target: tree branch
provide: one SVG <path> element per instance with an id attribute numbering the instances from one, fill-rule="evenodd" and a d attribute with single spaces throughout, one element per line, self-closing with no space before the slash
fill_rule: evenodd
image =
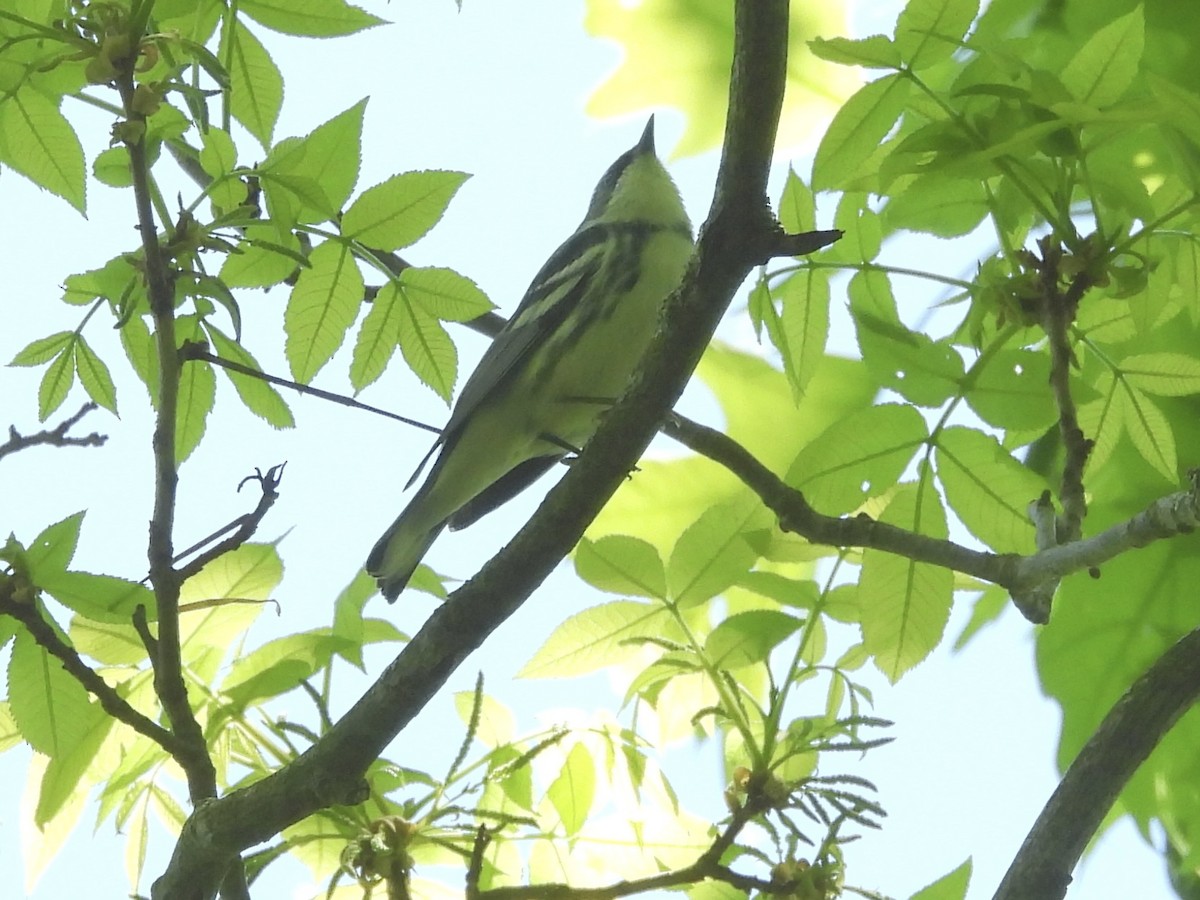
<path id="1" fill-rule="evenodd" d="M 239 517 L 216 532 L 204 538 L 178 555 L 180 559 L 207 545 L 227 532 L 234 530 L 232 534 L 210 547 L 178 570 L 178 577 L 181 584 L 210 562 L 240 547 L 252 537 L 259 525 L 278 497 L 277 488 L 281 480 L 285 463 L 269 468 L 265 475 L 257 470 L 255 474 L 242 481 L 257 480 L 262 488 L 262 493 L 256 508 L 251 512 Z"/>
<path id="2" fill-rule="evenodd" d="M 289 766 L 248 787 L 197 808 L 185 826 L 167 870 L 153 885 L 155 900 L 200 900 L 211 896 L 223 872 L 241 849 L 269 838 L 288 825 L 328 805 L 358 802 L 368 794 L 363 776 L 370 764 L 431 698 L 462 661 L 526 599 L 565 555 L 632 467 L 683 388 L 733 295 L 756 263 L 766 258 L 777 244 L 778 225 L 770 211 L 765 191 L 786 75 L 788 8 L 786 0 L 741 0 L 736 5 L 734 63 L 725 145 L 712 208 L 681 286 L 666 302 L 659 328 L 628 391 L 608 413 L 584 452 L 513 541 L 437 610 L 363 697 L 315 744 Z"/>
<path id="3" fill-rule="evenodd" d="M 23 603 L 0 592 L 0 614 L 6 614 L 21 622 L 37 644 L 58 660 L 66 672 L 74 678 L 90 693 L 96 697 L 104 711 L 154 742 L 173 755 L 183 750 L 177 737 L 131 706 L 122 696 L 88 665 L 45 619 L 35 603 Z"/>
<path id="4" fill-rule="evenodd" d="M 192 712 L 182 674 L 178 602 L 181 581 L 173 566 L 173 537 L 177 487 L 176 436 L 180 366 L 175 334 L 173 277 L 158 238 L 150 181 L 150 166 L 144 142 L 146 118 L 135 102 L 136 87 L 132 73 L 137 51 L 120 65 L 115 81 L 127 119 L 116 128 L 128 149 L 150 310 L 154 322 L 160 374 L 155 428 L 152 443 L 155 471 L 155 492 L 148 547 L 150 579 L 157 601 L 158 625 L 157 656 L 152 657 L 155 691 L 181 744 L 175 757 L 187 775 L 190 799 L 197 804 L 216 795 L 216 775 L 202 731 Z"/>
<path id="5" fill-rule="evenodd" d="M 94 432 L 89 435 L 78 437 L 68 435 L 69 430 L 87 414 L 99 408 L 96 403 L 90 402 L 83 405 L 78 412 L 66 419 L 53 429 L 45 430 L 26 436 L 19 434 L 14 426 L 10 426 L 8 440 L 0 445 L 0 460 L 6 456 L 34 446 L 42 445 L 62 447 L 69 446 L 101 446 L 107 441 L 107 436 Z"/>
<path id="6" fill-rule="evenodd" d="M 1086 271 L 1075 274 L 1065 291 L 1060 287 L 1063 276 L 1063 249 L 1052 234 L 1038 242 L 1042 255 L 1037 262 L 1041 284 L 1042 327 L 1047 336 L 1051 363 L 1050 384 L 1059 414 L 1059 428 L 1065 451 L 1065 458 L 1060 490 L 1063 513 L 1059 520 L 1056 537 L 1059 543 L 1074 541 L 1080 537 L 1087 507 L 1083 477 L 1083 471 L 1091 451 L 1091 444 L 1080 428 L 1074 400 L 1070 390 L 1069 373 L 1075 359 L 1069 340 L 1070 325 L 1074 321 L 1080 300 L 1093 283 Z"/>
<path id="7" fill-rule="evenodd" d="M 862 516 L 851 518 L 824 516 L 810 506 L 801 492 L 786 484 L 734 440 L 722 433 L 671 413 L 662 431 L 695 451 L 723 465 L 760 497 L 765 505 L 779 517 L 781 527 L 817 544 L 874 548 L 957 571 L 994 583 L 1008 590 L 1023 615 L 1040 625 L 1048 619 L 1049 604 L 1035 601 L 1044 596 L 1047 585 L 1055 585 L 1065 575 L 1097 566 L 1129 550 L 1145 546 L 1154 541 L 1188 533 L 1200 526 L 1200 474 L 1193 471 L 1191 489 L 1162 497 L 1141 513 L 1090 538 L 1055 546 L 1028 556 L 977 551 L 949 541 L 925 536 Z"/>
<path id="8" fill-rule="evenodd" d="M 1184 712 L 1200 700 L 1200 628 L 1183 637 L 1154 663 L 1113 707 L 1066 772 L 1014 858 L 992 900 L 1060 900 L 1064 897 L 1077 861 L 1128 780 Z"/>
<path id="9" fill-rule="evenodd" d="M 737 809 L 709 848 L 688 866 L 637 879 L 623 880 L 596 887 L 586 887 L 557 883 L 505 886 L 468 894 L 471 900 L 583 900 L 611 900 L 649 891 L 698 883 L 706 879 L 721 881 L 743 890 L 776 893 L 785 897 L 788 886 L 736 872 L 719 862 L 748 822 L 765 807 L 749 805 Z"/>

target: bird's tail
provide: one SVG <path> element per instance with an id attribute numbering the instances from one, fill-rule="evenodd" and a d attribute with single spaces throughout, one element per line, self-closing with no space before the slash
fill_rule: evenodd
<path id="1" fill-rule="evenodd" d="M 445 521 L 432 528 L 423 528 L 413 521 L 411 505 L 391 525 L 371 550 L 365 565 L 367 573 L 377 579 L 379 589 L 389 603 L 394 602 L 409 580 L 418 565 L 445 526 Z"/>

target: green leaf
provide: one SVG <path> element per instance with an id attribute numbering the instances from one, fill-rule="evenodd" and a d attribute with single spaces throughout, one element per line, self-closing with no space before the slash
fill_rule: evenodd
<path id="1" fill-rule="evenodd" d="M 366 102 L 365 98 L 319 126 L 303 138 L 282 141 L 273 148 L 260 170 L 266 190 L 273 183 L 282 185 L 301 202 L 294 211 L 295 221 L 316 222 L 335 218 L 350 195 L 358 179 L 361 154 L 361 135 Z"/>
<path id="2" fill-rule="evenodd" d="M 973 869 L 972 861 L 969 857 L 965 862 L 951 872 L 913 894 L 910 900 L 965 900 Z"/>
<path id="3" fill-rule="evenodd" d="M 363 668 L 362 647 L 366 642 L 365 638 L 367 625 L 364 621 L 363 610 L 368 600 L 377 593 L 376 581 L 360 569 L 347 587 L 340 592 L 334 604 L 334 620 L 331 633 L 337 637 L 347 639 L 347 645 L 339 652 L 343 657 L 359 668 Z M 400 640 L 408 640 L 403 635 L 399 635 Z"/>
<path id="4" fill-rule="evenodd" d="M 128 150 L 124 145 L 107 149 L 98 154 L 93 162 L 92 169 L 94 175 L 98 181 L 111 187 L 122 188 L 129 187 L 133 182 L 130 159 Z"/>
<path id="5" fill-rule="evenodd" d="M 75 306 L 87 305 L 97 298 L 104 298 L 117 307 L 128 302 L 140 302 L 145 296 L 141 273 L 123 253 L 111 259 L 101 267 L 68 276 L 65 281 L 64 302 Z"/>
<path id="6" fill-rule="evenodd" d="M 847 261 L 855 263 L 872 262 L 881 252 L 883 234 L 881 217 L 871 206 L 871 197 L 868 193 L 857 191 L 845 193 L 839 203 L 835 214 L 834 225 L 845 232 L 845 236 L 822 254 L 823 261 Z"/>
<path id="7" fill-rule="evenodd" d="M 809 41 L 808 46 L 817 57 L 843 65 L 854 65 L 869 68 L 899 69 L 902 63 L 899 50 L 889 37 L 878 34 L 859 39 L 852 39 L 843 37 L 817 38 Z"/>
<path id="8" fill-rule="evenodd" d="M 914 561 L 878 550 L 868 549 L 863 552 L 859 589 L 864 645 L 872 655 L 879 670 L 893 683 L 924 659 L 940 642 L 949 616 L 955 576 L 948 569 Z M 944 539 L 947 535 L 945 516 L 927 469 L 922 465 L 920 482 L 902 485 L 893 496 L 880 521 L 924 535 Z"/>
<path id="9" fill-rule="evenodd" d="M 1147 463 L 1171 482 L 1176 481 L 1178 461 L 1175 438 L 1170 424 L 1158 406 L 1147 395 L 1128 384 L 1125 391 L 1119 395 L 1123 407 L 1121 415 L 1124 426 L 1134 445 Z"/>
<path id="10" fill-rule="evenodd" d="M 946 238 L 967 234 L 979 225 L 990 212 L 982 181 L 933 173 L 912 178 L 904 188 L 891 194 L 883 214 L 890 228 L 924 232 Z"/>
<path id="11" fill-rule="evenodd" d="M 25 555 L 25 560 L 30 578 L 36 583 L 55 574 L 65 571 L 74 555 L 77 546 L 82 523 L 86 511 L 79 511 L 46 528 L 30 543 Z"/>
<path id="12" fill-rule="evenodd" d="M 396 283 L 389 281 L 382 286 L 371 304 L 358 333 L 353 352 L 349 373 L 351 383 L 357 393 L 381 377 L 399 344 L 403 321 L 410 313 Z"/>
<path id="13" fill-rule="evenodd" d="M 0 753 L 7 751 L 21 743 L 22 738 L 15 721 L 12 716 L 10 705 L 7 701 L 0 701 Z"/>
<path id="14" fill-rule="evenodd" d="M 243 0 L 239 5 L 240 11 L 275 31 L 298 36 L 325 37 L 348 35 L 385 23 L 386 21 L 341 0 Z"/>
<path id="15" fill-rule="evenodd" d="M 11 366 L 28 367 L 42 364 L 58 356 L 66 350 L 74 339 L 75 333 L 71 331 L 62 331 L 33 341 L 15 355 L 10 363 Z"/>
<path id="16" fill-rule="evenodd" d="M 845 103 L 833 118 L 818 148 L 813 165 L 812 189 L 819 191 L 846 187 L 866 162 L 875 152 L 902 112 L 909 98 L 911 83 L 898 74 L 885 76 L 865 85 Z"/>
<path id="17" fill-rule="evenodd" d="M 317 629 L 278 638 L 234 660 L 228 675 L 221 684 L 220 692 L 242 709 L 257 701 L 282 695 L 296 689 L 301 683 L 328 666 L 334 654 L 345 649 L 346 639 L 331 636 L 328 629 Z"/>
<path id="18" fill-rule="evenodd" d="M 126 838 L 125 861 L 127 878 L 131 884 L 140 884 L 143 872 L 148 842 L 148 825 L 147 810 L 149 798 L 149 789 L 139 795 L 131 816 L 123 822 L 118 824 Z"/>
<path id="19" fill-rule="evenodd" d="M 825 349 L 829 334 L 830 296 L 828 269 L 803 269 L 775 287 L 773 294 L 783 302 L 776 344 L 783 358 L 785 371 L 797 402 L 803 397 L 817 370 L 825 359 Z"/>
<path id="20" fill-rule="evenodd" d="M 414 373 L 443 399 L 449 402 L 457 375 L 457 352 L 452 341 L 438 319 L 411 302 L 405 301 L 402 305 L 407 314 L 399 318 L 399 339 L 402 355 Z"/>
<path id="21" fill-rule="evenodd" d="M 816 230 L 816 221 L 815 198 L 811 189 L 795 171 L 789 167 L 788 174 L 779 204 L 778 214 L 780 223 L 786 232 L 796 234 Z"/>
<path id="22" fill-rule="evenodd" d="M 633 601 L 614 601 L 587 609 L 568 618 L 558 626 L 520 671 L 517 676 L 526 678 L 571 677 L 590 673 L 635 657 L 641 652 L 639 638 L 670 636 L 676 630 L 670 626 L 672 622 L 664 606 Z"/>
<path id="23" fill-rule="evenodd" d="M 71 621 L 69 632 L 72 643 L 83 656 L 107 666 L 134 666 L 148 661 L 148 651 L 128 619 L 121 622 L 102 622 L 76 615 Z"/>
<path id="24" fill-rule="evenodd" d="M 959 393 L 964 376 L 962 359 L 948 341 L 936 341 L 904 325 L 898 317 L 890 283 L 882 271 L 859 271 L 851 280 L 848 291 L 863 360 L 882 386 L 894 390 L 913 403 L 924 406 L 937 406 Z"/>
<path id="25" fill-rule="evenodd" d="M 338 212 L 321 183 L 312 177 L 295 175 L 263 169 L 259 169 L 259 182 L 270 218 L 284 229 L 291 229 L 300 223 L 317 222 L 336 219 Z"/>
<path id="26" fill-rule="evenodd" d="M 134 370 L 146 387 L 152 405 L 157 406 L 159 389 L 159 380 L 158 353 L 154 338 L 144 320 L 138 316 L 133 316 L 121 327 L 121 342 L 127 357 Z"/>
<path id="27" fill-rule="evenodd" d="M 572 836 L 579 832 L 586 821 L 594 802 L 596 773 L 591 754 L 582 743 L 576 743 L 568 754 L 567 759 L 558 776 L 547 790 L 547 796 L 557 812 L 567 835 Z"/>
<path id="28" fill-rule="evenodd" d="M 1079 49 L 1063 70 L 1061 77 L 1062 84 L 1077 101 L 1099 108 L 1111 105 L 1121 98 L 1132 84 L 1140 68 L 1145 42 L 1145 25 L 1143 8 L 1139 3 L 1128 13 L 1115 19 L 1095 32 Z"/>
<path id="29" fill-rule="evenodd" d="M 1122 432 L 1124 406 L 1117 390 L 1117 383 L 1110 372 L 1105 371 L 1094 382 L 1095 398 L 1078 405 L 1077 411 L 1080 429 L 1094 442 L 1088 461 L 1089 469 L 1095 471 L 1101 469 L 1111 456 Z"/>
<path id="30" fill-rule="evenodd" d="M 964 36 L 978 12 L 978 0 L 909 0 L 898 17 L 895 38 L 896 47 L 904 60 L 913 71 L 926 68 L 948 59 L 960 47 Z"/>
<path id="31" fill-rule="evenodd" d="M 261 288 L 274 285 L 283 281 L 307 264 L 307 259 L 302 256 L 299 240 L 290 232 L 281 233 L 274 226 L 267 224 L 258 224 L 247 227 L 243 241 L 238 246 L 238 252 L 229 254 L 222 265 L 219 278 L 229 287 Z"/>
<path id="32" fill-rule="evenodd" d="M 35 184 L 63 198 L 81 212 L 85 212 L 85 165 L 82 147 L 73 129 L 59 109 L 57 103 L 35 89 L 21 89 L 7 96 L 0 106 L 0 161 L 28 178 Z"/>
<path id="33" fill-rule="evenodd" d="M 269 147 L 282 105 L 283 95 L 283 78 L 272 57 L 238 16 L 226 33 L 231 46 L 222 50 L 222 56 L 229 60 L 231 85 L 230 96 L 230 113 L 265 147 Z"/>
<path id="34" fill-rule="evenodd" d="M 1048 428 L 1058 421 L 1058 412 L 1049 388 L 1049 360 L 1047 354 L 1023 349 L 1005 349 L 992 355 L 986 365 L 976 372 L 975 380 L 966 395 L 967 404 L 985 421 L 995 427 L 1032 432 Z"/>
<path id="35" fill-rule="evenodd" d="M 75 362 L 76 372 L 89 397 L 98 404 L 113 413 L 117 414 L 116 389 L 108 368 L 89 346 L 81 334 L 75 345 Z"/>
<path id="36" fill-rule="evenodd" d="M 44 374 L 39 386 L 39 420 L 44 421 L 60 407 L 74 383 L 75 373 L 74 354 L 65 349 L 51 363 Z"/>
<path id="37" fill-rule="evenodd" d="M 411 267 L 404 270 L 399 277 L 402 288 L 410 301 L 419 305 L 427 312 L 443 321 L 468 322 L 494 309 L 486 294 L 470 279 L 449 268 L 433 267 Z"/>
<path id="38" fill-rule="evenodd" d="M 143 607 L 152 621 L 156 618 L 156 606 L 154 594 L 144 585 L 117 577 L 78 571 L 66 571 L 41 579 L 39 586 L 61 603 L 86 618 L 100 622 L 115 623 L 128 623 L 138 607 Z"/>
<path id="39" fill-rule="evenodd" d="M 357 316 L 363 293 L 363 278 L 348 248 L 336 241 L 327 241 L 314 249 L 310 255 L 310 268 L 302 270 L 289 298 L 284 320 L 286 334 L 285 351 L 293 378 L 306 385 L 328 361 L 344 340 L 347 331 Z"/>
<path id="40" fill-rule="evenodd" d="M 454 171 L 418 171 L 399 174 L 363 192 L 344 214 L 341 224 L 343 234 L 371 248 L 392 251 L 411 245 L 430 230 L 442 217 L 451 199 L 469 176 L 465 173 Z"/>
<path id="41" fill-rule="evenodd" d="M 705 652 L 715 667 L 725 670 L 737 669 L 748 665 L 766 662 L 772 650 L 803 626 L 804 621 L 786 613 L 767 609 L 759 609 L 733 615 L 721 621 L 705 640 Z"/>
<path id="42" fill-rule="evenodd" d="M 481 694 L 478 715 L 478 722 L 474 737 L 488 748 L 497 748 L 510 743 L 517 737 L 516 719 L 511 710 L 501 702 L 486 694 Z M 476 693 L 472 691 L 455 692 L 453 700 L 456 711 L 463 722 L 469 725 L 475 708 Z"/>
<path id="43" fill-rule="evenodd" d="M 210 124 L 208 128 L 201 134 L 201 148 L 199 154 L 200 165 L 211 178 L 217 179 L 229 174 L 237 164 L 237 150 L 232 138 L 227 131 Z"/>
<path id="44" fill-rule="evenodd" d="M 989 623 L 999 618 L 1009 606 L 1010 600 L 1008 593 L 997 585 L 987 588 L 974 602 L 970 618 L 954 642 L 953 649 L 958 652 Z"/>
<path id="45" fill-rule="evenodd" d="M 1162 396 L 1186 396 L 1200 394 L 1200 359 L 1186 354 L 1164 352 L 1132 355 L 1121 360 L 1119 367 L 1128 383 L 1146 393 Z"/>
<path id="46" fill-rule="evenodd" d="M 602 591 L 659 599 L 666 598 L 666 575 L 663 563 L 656 549 L 647 542 L 625 535 L 608 535 L 596 540 L 582 539 L 574 551 L 574 565 L 580 578 Z"/>
<path id="47" fill-rule="evenodd" d="M 222 371 L 229 379 L 246 407 L 273 427 L 279 429 L 295 427 L 295 420 L 285 400 L 273 386 L 262 379 L 250 376 L 222 367 Z M 206 332 L 219 356 L 255 370 L 262 371 L 256 359 L 239 343 L 230 339 L 210 323 L 206 323 Z"/>
<path id="48" fill-rule="evenodd" d="M 14 641 L 8 669 L 8 697 L 11 712 L 21 731 L 23 738 L 37 751 L 53 758 L 67 753 L 84 739 L 92 727 L 91 704 L 84 688 L 64 670 L 60 662 L 38 645 L 31 635 L 21 631 Z"/>
<path id="49" fill-rule="evenodd" d="M 1035 551 L 1034 528 L 1027 509 L 1048 487 L 1044 480 L 1014 459 L 994 437 L 970 428 L 952 427 L 937 434 L 936 468 L 948 503 L 970 532 L 998 553 L 1031 553 Z"/>
<path id="50" fill-rule="evenodd" d="M 825 515 L 841 515 L 858 509 L 869 498 L 881 496 L 891 489 L 928 436 L 928 429 L 921 415 L 911 405 L 883 404 L 855 412 L 835 423 L 800 452 L 790 467 L 786 479 L 788 484 L 802 491 L 810 504 Z"/>
<path id="51" fill-rule="evenodd" d="M 667 580 L 670 596 L 682 607 L 692 606 L 714 597 L 736 582 L 757 560 L 758 554 L 747 541 L 745 535 L 747 524 L 762 509 L 756 498 L 743 498 L 709 508 L 681 534 L 672 551 L 667 568 Z"/>
<path id="52" fill-rule="evenodd" d="M 202 439 L 206 429 L 207 418 L 215 402 L 215 376 L 211 364 L 193 359 L 182 366 L 179 380 L 178 403 L 176 417 L 176 438 L 175 451 L 176 463 L 180 464 L 190 456 Z M 178 321 L 176 336 L 180 340 L 202 340 L 203 336 L 196 317 L 181 317 Z"/>
<path id="53" fill-rule="evenodd" d="M 52 756 L 42 778 L 34 820 L 39 827 L 49 822 L 69 803 L 80 788 L 88 786 L 88 772 L 96 768 L 98 752 L 117 721 L 103 710 L 98 703 L 89 703 L 86 711 L 81 711 L 81 720 L 72 723 L 72 733 L 77 735 L 70 744 L 62 747 L 62 752 Z M 64 707 L 58 713 L 67 714 Z"/>

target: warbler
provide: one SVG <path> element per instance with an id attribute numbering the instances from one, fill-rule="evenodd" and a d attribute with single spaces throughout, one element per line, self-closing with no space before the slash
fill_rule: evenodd
<path id="1" fill-rule="evenodd" d="M 655 153 L 653 116 L 637 144 L 617 158 L 599 180 L 582 223 L 539 270 L 511 318 L 494 339 L 465 384 L 442 433 L 406 487 L 416 480 L 425 463 L 440 446 L 441 452 L 420 489 L 371 550 L 365 567 L 390 603 L 395 600 L 437 536 L 446 527 L 462 529 L 521 492 L 565 456 L 583 448 L 594 433 L 604 411 L 621 395 L 656 329 L 662 303 L 680 281 L 693 246 L 692 227 L 675 184 Z"/>

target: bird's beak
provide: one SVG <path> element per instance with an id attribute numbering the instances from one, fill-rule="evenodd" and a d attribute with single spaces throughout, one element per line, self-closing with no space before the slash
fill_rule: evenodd
<path id="1" fill-rule="evenodd" d="M 638 154 L 655 154 L 654 127 L 654 117 L 652 114 L 649 119 L 642 135 L 636 147 Z"/>

